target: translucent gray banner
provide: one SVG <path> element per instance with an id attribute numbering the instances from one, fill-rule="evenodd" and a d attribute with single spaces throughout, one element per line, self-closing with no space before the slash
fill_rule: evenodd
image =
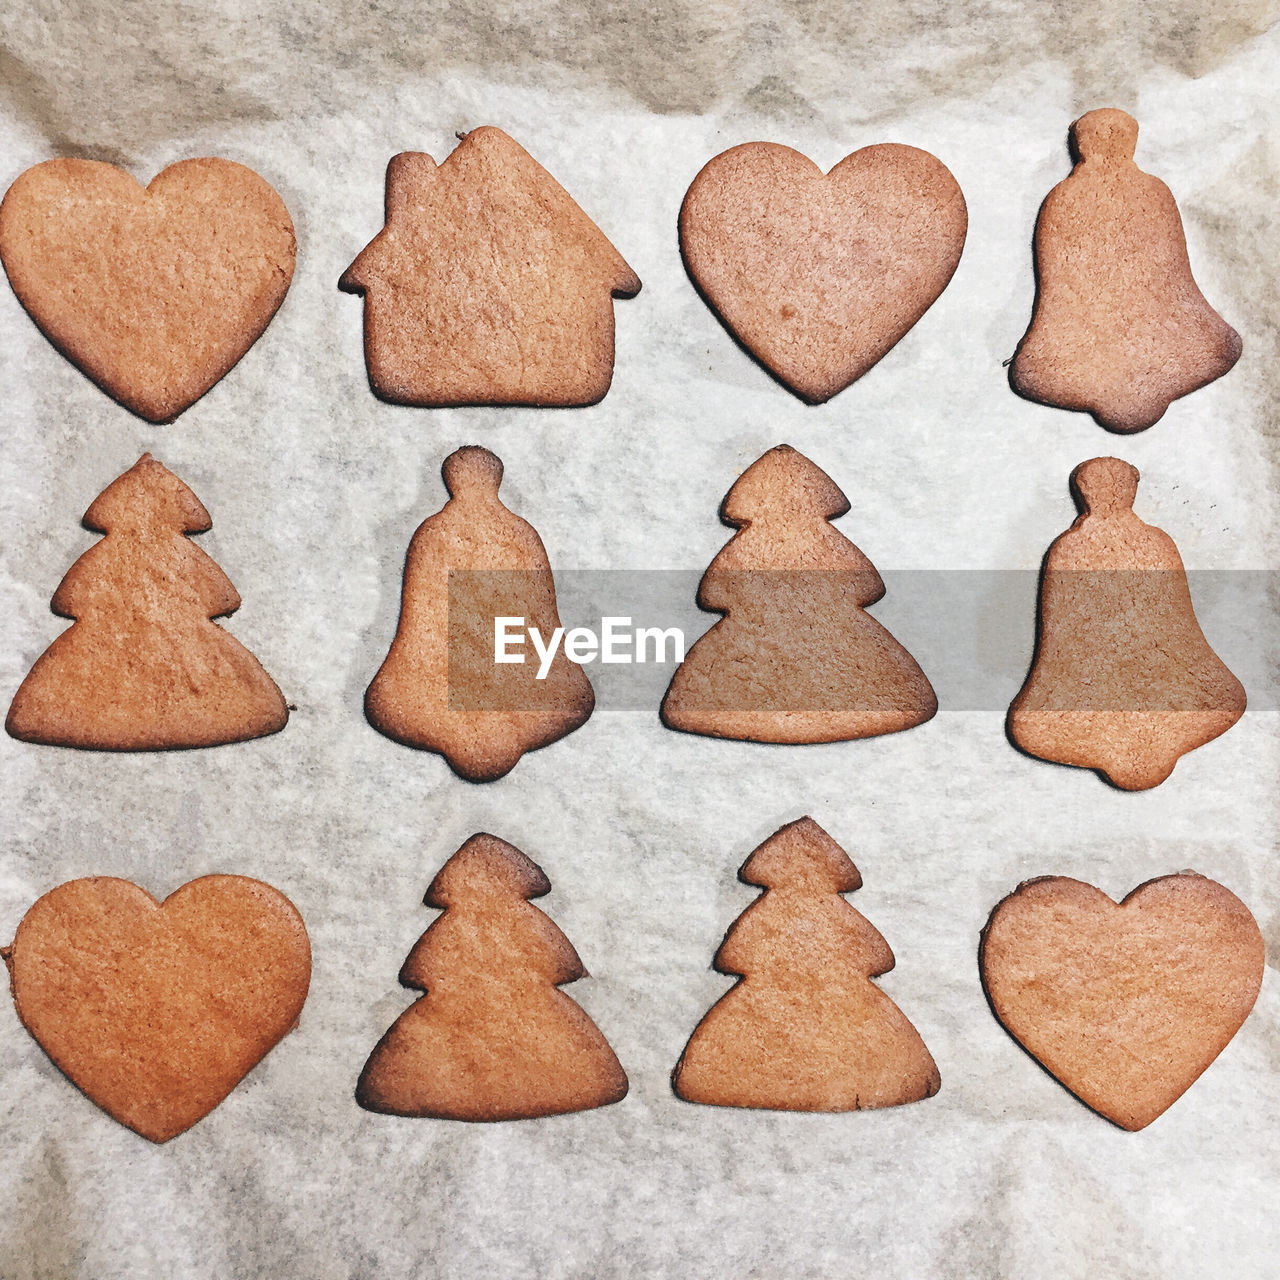
<path id="1" fill-rule="evenodd" d="M 721 617 L 698 607 L 699 571 L 557 571 L 553 581 L 562 632 L 548 624 L 552 585 L 545 571 L 451 571 L 448 590 L 449 703 L 456 710 L 534 710 L 545 706 L 555 662 L 579 660 L 593 683 L 599 708 L 657 710 L 678 662 Z M 803 613 L 845 627 L 853 644 L 867 641 L 858 616 L 869 613 L 913 656 L 932 683 L 942 710 L 1004 710 L 1023 686 L 1033 658 L 1042 575 L 1039 571 L 922 571 L 884 572 L 884 597 L 862 608 L 876 594 L 874 578 L 849 573 L 747 571 L 720 574 L 702 586 L 707 600 L 734 603 L 724 627 L 742 628 L 743 653 L 750 655 L 756 642 L 794 662 L 805 662 Z M 1280 706 L 1280 573 L 1271 570 L 1055 572 L 1056 596 L 1067 605 L 1054 623 L 1057 634 L 1071 637 L 1074 679 L 1065 704 L 1076 710 L 1193 710 L 1202 692 L 1183 648 L 1165 641 L 1170 634 L 1188 640 L 1185 619 L 1176 607 L 1188 588 L 1205 641 L 1244 686 L 1253 710 Z M 818 710 L 788 703 L 784 680 L 773 679 L 759 695 L 768 706 Z"/>

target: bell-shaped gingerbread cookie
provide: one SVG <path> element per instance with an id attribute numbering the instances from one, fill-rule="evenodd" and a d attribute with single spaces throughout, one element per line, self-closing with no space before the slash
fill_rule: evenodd
<path id="1" fill-rule="evenodd" d="M 1010 380 L 1018 394 L 1049 405 L 1091 412 L 1102 425 L 1116 432 L 1137 432 L 1153 425 L 1173 401 L 1226 374 L 1241 356 L 1241 338 L 1206 301 L 1193 279 L 1179 210 L 1168 186 L 1133 163 L 1138 129 L 1135 119 L 1115 108 L 1090 111 L 1071 126 L 1072 145 L 1077 161 L 1071 175 L 1053 189 L 1042 206 L 1034 235 L 1038 288 L 1032 322 L 1012 361 Z"/>
<path id="2" fill-rule="evenodd" d="M 495 454 L 472 445 L 453 452 L 442 465 L 450 500 L 419 527 L 411 542 L 406 563 L 399 625 L 389 653 L 366 693 L 365 708 L 370 723 L 382 733 L 407 745 L 440 753 L 461 777 L 488 782 L 509 773 L 525 752 L 549 744 L 583 725 L 594 709 L 594 691 L 584 671 L 559 650 L 543 675 L 535 661 L 496 662 L 495 630 L 499 620 L 514 618 L 549 639 L 559 626 L 554 579 L 543 543 L 532 526 L 509 510 L 497 497 L 504 467 Z"/>
<path id="3" fill-rule="evenodd" d="M 1171 537 L 1141 520 L 1132 509 L 1140 473 L 1116 458 L 1097 458 L 1079 465 L 1070 477 L 1083 513 L 1049 549 L 1042 576 L 1036 654 L 1029 678 L 1010 708 L 1009 733 L 1020 748 L 1042 759 L 1099 770 L 1114 785 L 1131 791 L 1153 787 L 1166 780 L 1181 756 L 1221 735 L 1242 716 L 1247 698 L 1241 685 L 1209 646 L 1196 619 L 1181 558 Z"/>

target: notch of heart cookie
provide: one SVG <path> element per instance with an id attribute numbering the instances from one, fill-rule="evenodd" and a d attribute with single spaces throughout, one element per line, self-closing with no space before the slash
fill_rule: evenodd
<path id="1" fill-rule="evenodd" d="M 1015 1040 L 1052 1075 L 1090 1107 L 1122 1128 L 1137 1131 L 1159 1117 L 1203 1074 L 1243 1024 L 1255 1002 L 1263 975 L 1264 949 L 1260 931 L 1248 908 L 1224 886 L 1191 871 L 1147 881 L 1118 903 L 1092 885 L 1056 875 L 1025 882 L 994 909 L 982 936 L 980 962 L 983 984 L 996 1017 Z"/>
<path id="2" fill-rule="evenodd" d="M 944 290 L 959 263 L 967 231 L 967 212 L 962 192 L 946 166 L 924 150 L 898 144 L 878 144 L 853 152 L 826 174 L 805 155 L 779 144 L 756 142 L 734 147 L 711 160 L 697 175 L 686 194 L 679 220 L 682 254 L 699 292 L 742 346 L 784 384 L 809 403 L 823 403 L 866 373 L 912 328 Z"/>
<path id="3" fill-rule="evenodd" d="M 158 1144 L 179 1135 L 213 1110 L 296 1023 L 310 986 L 310 946 L 302 919 L 289 900 L 269 885 L 240 875 L 209 875 L 190 882 L 161 902 L 130 882 L 109 876 L 70 881 L 48 892 L 27 911 L 5 956 L 17 1015 L 56 1066 L 94 1103 L 122 1124 Z"/>
<path id="4" fill-rule="evenodd" d="M 14 181 L 0 204 L 0 258 L 19 301 L 51 343 L 109 395 L 149 422 L 169 422 L 202 396 L 236 364 L 265 329 L 289 290 L 297 249 L 292 222 L 281 198 L 265 180 L 243 165 L 216 158 L 187 159 L 167 167 L 144 188 L 122 169 L 97 161 L 60 157 L 29 168 Z"/>

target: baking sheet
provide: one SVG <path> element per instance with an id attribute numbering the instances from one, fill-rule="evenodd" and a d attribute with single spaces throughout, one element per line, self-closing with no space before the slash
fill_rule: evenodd
<path id="1" fill-rule="evenodd" d="M 408 537 L 444 499 L 438 464 L 460 443 L 484 443 L 506 462 L 505 500 L 535 525 L 560 570 L 702 570 L 729 535 L 715 514 L 732 479 L 769 446 L 788 441 L 833 475 L 853 504 L 840 526 L 886 573 L 1031 570 L 1073 515 L 1065 478 L 1085 457 L 1114 452 L 1142 469 L 1139 514 L 1172 533 L 1192 571 L 1269 571 L 1277 558 L 1277 200 L 1276 5 L 1119 11 L 1112 5 L 959 7 L 944 21 L 933 4 L 471 3 L 420 8 L 341 3 L 182 6 L 20 2 L 0 13 L 0 182 L 55 153 L 112 159 L 144 181 L 174 159 L 212 153 L 250 164 L 281 192 L 298 227 L 298 273 L 279 315 L 239 367 L 173 425 L 155 428 L 120 410 L 54 351 L 0 286 L 0 689 L 6 699 L 60 627 L 48 597 L 92 536 L 77 521 L 96 493 L 149 449 L 192 486 L 215 520 L 202 541 L 244 596 L 228 627 L 256 653 L 298 709 L 279 737 L 210 751 L 111 757 L 0 741 L 0 937 L 47 888 L 81 874 L 123 875 L 162 896 L 196 875 L 229 870 L 268 879 L 298 904 L 313 938 L 315 977 L 299 1028 L 204 1123 L 161 1149 L 119 1127 L 74 1093 L 0 1000 L 0 1276 L 9 1277 L 774 1276 L 1266 1276 L 1278 1254 L 1280 1027 L 1275 698 L 1261 695 L 1230 734 L 1184 759 L 1166 785 L 1139 795 L 1018 755 L 1003 737 L 1003 695 L 895 737 L 800 749 L 717 742 L 665 731 L 652 707 L 603 703 L 586 727 L 484 787 L 376 734 L 361 717 L 361 695 L 391 640 Z M 614 390 L 593 409 L 419 411 L 379 403 L 364 380 L 359 301 L 337 292 L 337 276 L 381 225 L 385 161 L 403 148 L 447 155 L 459 129 L 501 124 L 559 179 L 643 278 L 640 297 L 619 304 Z M 900 346 L 850 390 L 817 409 L 791 398 L 740 351 L 694 293 L 677 253 L 676 216 L 687 183 L 713 153 L 755 138 L 789 143 L 827 168 L 860 144 L 899 140 L 932 150 L 955 172 L 969 202 L 970 236 L 953 284 Z M 1127 1135 L 1087 1111 L 1025 1056 L 990 1016 L 977 978 L 977 935 L 991 907 L 1025 877 L 1059 872 L 1121 895 L 1145 878 L 1190 867 L 1223 881 L 1254 909 L 1272 955 L 1256 1012 L 1206 1077 L 1149 1131 Z M 476 829 L 507 837 L 545 867 L 554 889 L 542 904 L 577 946 L 593 976 L 569 988 L 609 1037 L 632 1080 L 625 1102 L 594 1113 L 490 1127 L 364 1114 L 351 1095 L 366 1053 L 413 996 L 395 982 L 402 959 L 433 916 L 420 899 L 438 866 Z M 693 1025 L 730 982 L 709 969 L 722 932 L 753 898 L 735 868 L 778 825 L 808 812 L 850 851 L 866 882 L 853 899 L 899 957 L 880 984 L 918 1026 L 942 1070 L 941 1094 L 909 1108 L 834 1117 L 722 1111 L 677 1101 L 667 1078 Z M 1141 121 L 1138 160 L 1177 194 L 1200 287 L 1245 338 L 1241 364 L 1134 438 L 1014 397 L 1002 368 L 1027 324 L 1033 291 L 1030 234 L 1039 200 L 1068 170 L 1067 123 L 1097 105 L 1124 106 Z"/>

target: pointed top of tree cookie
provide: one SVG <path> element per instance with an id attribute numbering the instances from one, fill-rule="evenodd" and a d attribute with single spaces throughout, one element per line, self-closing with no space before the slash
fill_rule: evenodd
<path id="1" fill-rule="evenodd" d="M 468 839 L 444 865 L 431 883 L 425 898 L 426 905 L 443 909 L 464 901 L 477 901 L 496 896 L 511 896 L 527 899 L 541 897 L 550 891 L 550 884 L 542 869 L 516 847 L 497 837 L 486 833 L 477 833 Z"/>
<path id="2" fill-rule="evenodd" d="M 728 492 L 722 506 L 722 515 L 726 521 L 740 526 L 773 513 L 802 511 L 815 518 L 829 520 L 849 512 L 850 505 L 845 495 L 823 470 L 790 445 L 782 444 L 768 451 L 747 468 Z"/>
<path id="3" fill-rule="evenodd" d="M 105 533 L 124 527 L 168 528 L 182 533 L 200 533 L 212 528 L 208 511 L 188 486 L 148 453 L 144 454 L 135 465 L 116 479 L 95 499 L 84 516 L 84 523 L 90 529 Z"/>
<path id="4" fill-rule="evenodd" d="M 741 868 L 739 875 L 744 882 L 769 889 L 778 888 L 804 889 L 813 892 L 851 892 L 861 888 L 862 882 L 858 869 L 838 843 L 813 819 L 806 816 L 783 827 L 755 850 Z"/>

